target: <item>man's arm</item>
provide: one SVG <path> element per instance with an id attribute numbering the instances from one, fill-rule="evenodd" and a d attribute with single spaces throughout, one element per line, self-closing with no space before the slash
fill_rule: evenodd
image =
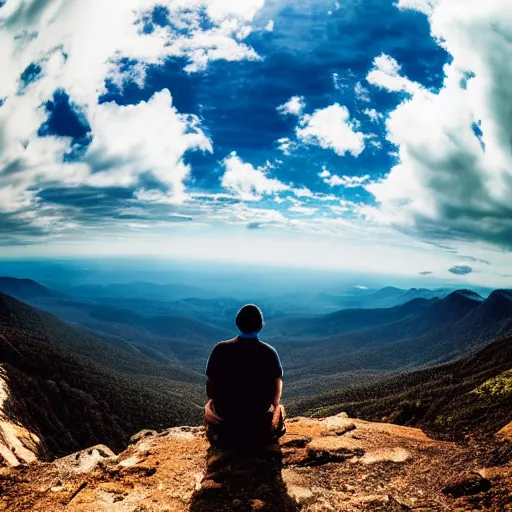
<path id="1" fill-rule="evenodd" d="M 212 380 L 212 375 L 218 375 L 219 359 L 219 344 L 217 344 L 212 351 L 208 359 L 206 370 L 206 391 L 208 399 L 213 399 L 213 392 L 214 388 Z"/>
<path id="2" fill-rule="evenodd" d="M 282 393 L 283 386 L 283 382 L 281 378 L 277 378 L 276 380 L 275 378 L 275 389 L 273 401 L 273 405 L 276 407 L 279 406 L 280 401 Z"/>
<path id="3" fill-rule="evenodd" d="M 208 399 L 213 399 L 213 388 L 212 379 L 209 377 L 207 377 L 206 384 L 206 391 Z"/>

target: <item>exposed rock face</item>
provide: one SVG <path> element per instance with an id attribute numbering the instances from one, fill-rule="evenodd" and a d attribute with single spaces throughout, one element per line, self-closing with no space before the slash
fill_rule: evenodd
<path id="1" fill-rule="evenodd" d="M 8 389 L 1 365 L 0 368 L 0 466 L 4 465 L 15 466 L 22 463 L 28 463 L 36 461 L 40 442 L 37 436 L 21 426 L 13 422 L 4 412 L 4 404 L 8 397 Z"/>
<path id="2" fill-rule="evenodd" d="M 422 512 L 476 510 L 501 511 L 512 510 L 512 467 L 478 468 L 471 453 L 459 445 L 431 440 L 418 429 L 353 420 L 343 414 L 322 420 L 295 418 L 288 421 L 288 433 L 278 446 L 268 447 L 264 453 L 235 454 L 209 447 L 202 428 L 180 427 L 161 432 L 144 431 L 132 438 L 132 444 L 117 456 L 104 446 L 97 446 L 50 463 L 35 463 L 0 469 L 0 511 L 144 512 L 301 511 L 307 512 L 408 511 Z M 471 474 L 473 479 L 469 493 L 442 493 L 463 474 Z"/>
<path id="3" fill-rule="evenodd" d="M 497 434 L 498 438 L 502 438 L 508 440 L 508 441 L 512 441 L 512 422 L 511 422 L 500 430 Z"/>

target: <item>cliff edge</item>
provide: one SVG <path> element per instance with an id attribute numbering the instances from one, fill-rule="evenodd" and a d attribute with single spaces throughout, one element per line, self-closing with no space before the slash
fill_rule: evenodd
<path id="1" fill-rule="evenodd" d="M 209 447 L 202 427 L 178 427 L 161 432 L 143 431 L 133 437 L 127 449 L 116 456 L 108 447 L 100 445 L 48 463 L 40 462 L 0 468 L 0 511 L 150 512 L 295 511 L 313 512 L 328 511 L 414 511 L 419 512 L 477 510 L 500 511 L 512 510 L 512 464 L 497 465 L 489 459 L 485 461 L 470 449 L 457 444 L 432 440 L 418 429 L 351 419 L 343 413 L 324 419 L 294 418 L 288 421 L 288 432 L 278 446 L 269 447 L 262 453 L 235 454 Z"/>

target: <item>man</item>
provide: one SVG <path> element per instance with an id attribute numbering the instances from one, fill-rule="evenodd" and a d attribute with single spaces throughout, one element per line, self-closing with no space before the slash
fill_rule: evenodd
<path id="1" fill-rule="evenodd" d="M 207 381 L 207 395 L 210 400 L 205 409 L 205 418 L 209 427 L 209 433 L 218 440 L 222 437 L 228 442 L 232 441 L 236 443 L 238 437 L 248 442 L 247 436 L 251 437 L 251 442 L 270 443 L 285 433 L 284 424 L 284 409 L 280 405 L 283 371 L 277 352 L 269 345 L 259 340 L 258 335 L 264 325 L 262 312 L 257 306 L 250 304 L 241 308 L 236 317 L 235 322 L 239 330 L 238 336 L 230 340 L 218 343 L 214 348 L 209 358 L 206 369 Z"/>

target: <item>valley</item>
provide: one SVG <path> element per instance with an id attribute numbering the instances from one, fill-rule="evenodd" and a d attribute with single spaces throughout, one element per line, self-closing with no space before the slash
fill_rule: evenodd
<path id="1" fill-rule="evenodd" d="M 388 287 L 377 291 L 352 291 L 361 305 L 374 305 L 376 299 L 385 300 L 390 307 L 348 308 L 325 314 L 292 315 L 270 308 L 262 336 L 278 350 L 285 370 L 285 404 L 296 414 L 346 410 L 363 418 L 390 417 L 405 424 L 422 425 L 440 433 L 455 421 L 448 405 L 440 406 L 433 398 L 446 392 L 446 375 L 450 375 L 454 400 L 512 367 L 508 341 L 494 341 L 512 336 L 512 292 L 497 290 L 484 297 L 471 290 L 403 290 Z M 132 417 L 127 423 L 122 414 L 118 421 L 135 425 L 119 432 L 123 440 L 139 426 L 194 424 L 201 422 L 201 408 L 204 402 L 204 367 L 210 351 L 217 342 L 235 335 L 233 317 L 243 302 L 229 297 L 210 298 L 186 297 L 175 300 L 177 295 L 198 292 L 193 288 L 177 287 L 176 293 L 165 296 L 169 287 L 143 283 L 89 287 L 52 288 L 31 280 L 0 278 L 0 291 L 9 292 L 20 300 L 4 295 L 0 296 L 3 352 L 2 362 L 10 379 L 22 389 L 27 376 L 40 378 L 45 388 L 51 375 L 82 392 L 85 385 L 98 400 L 106 387 L 112 391 L 112 403 L 118 403 L 115 393 L 122 392 L 125 401 L 132 395 L 144 403 L 146 422 Z M 498 401 L 491 407 L 498 412 L 488 426 L 497 429 L 512 413 Z M 73 366 L 73 373 L 92 376 L 86 383 L 78 376 L 71 385 L 58 358 Z M 450 365 L 461 365 L 472 356 L 475 362 L 466 373 L 452 370 Z M 504 345 L 498 360 L 493 351 L 493 342 Z M 48 453 L 61 453 L 69 448 L 64 442 L 62 448 L 50 449 Z M 480 357 L 488 363 L 478 372 Z M 127 402 L 122 409 L 131 410 L 132 406 Z M 85 446 L 76 441 L 74 448 Z"/>
<path id="2" fill-rule="evenodd" d="M 508 482 L 512 445 L 509 431 L 512 417 L 512 292 L 497 289 L 484 296 L 472 290 L 387 290 L 357 293 L 360 306 L 375 305 L 375 297 L 385 298 L 389 307 L 353 307 L 328 313 L 270 308 L 262 338 L 278 349 L 285 371 L 284 403 L 291 419 L 281 446 L 285 464 L 255 458 L 245 470 L 236 460 L 225 483 L 237 496 L 289 510 L 314 510 L 321 502 L 342 510 L 416 510 L 415 503 L 423 503 L 421 510 L 438 511 L 437 504 L 495 511 L 512 500 Z M 228 297 L 209 298 L 165 296 L 157 286 L 121 286 L 57 289 L 31 280 L 0 277 L 0 485 L 8 511 L 50 507 L 60 510 L 117 510 L 147 504 L 147 497 L 175 510 L 208 510 L 212 502 L 231 511 L 228 497 L 220 491 L 212 494 L 208 482 L 224 478 L 221 462 L 211 464 L 203 429 L 204 366 L 214 344 L 236 334 L 232 320 L 242 301 Z M 166 478 L 188 478 L 173 499 L 159 494 Z M 261 489 L 256 468 L 262 466 L 280 478 Z M 333 491 L 324 476 L 328 468 L 330 478 L 350 480 L 352 486 Z M 383 468 L 393 478 L 377 493 L 371 492 Z M 239 470 L 254 479 L 247 491 L 236 486 Z M 483 487 L 451 496 L 442 489 Z M 442 454 L 443 461 L 429 462 L 430 453 Z M 27 485 L 24 471 L 38 486 Z M 138 474 L 149 475 L 143 483 Z"/>

